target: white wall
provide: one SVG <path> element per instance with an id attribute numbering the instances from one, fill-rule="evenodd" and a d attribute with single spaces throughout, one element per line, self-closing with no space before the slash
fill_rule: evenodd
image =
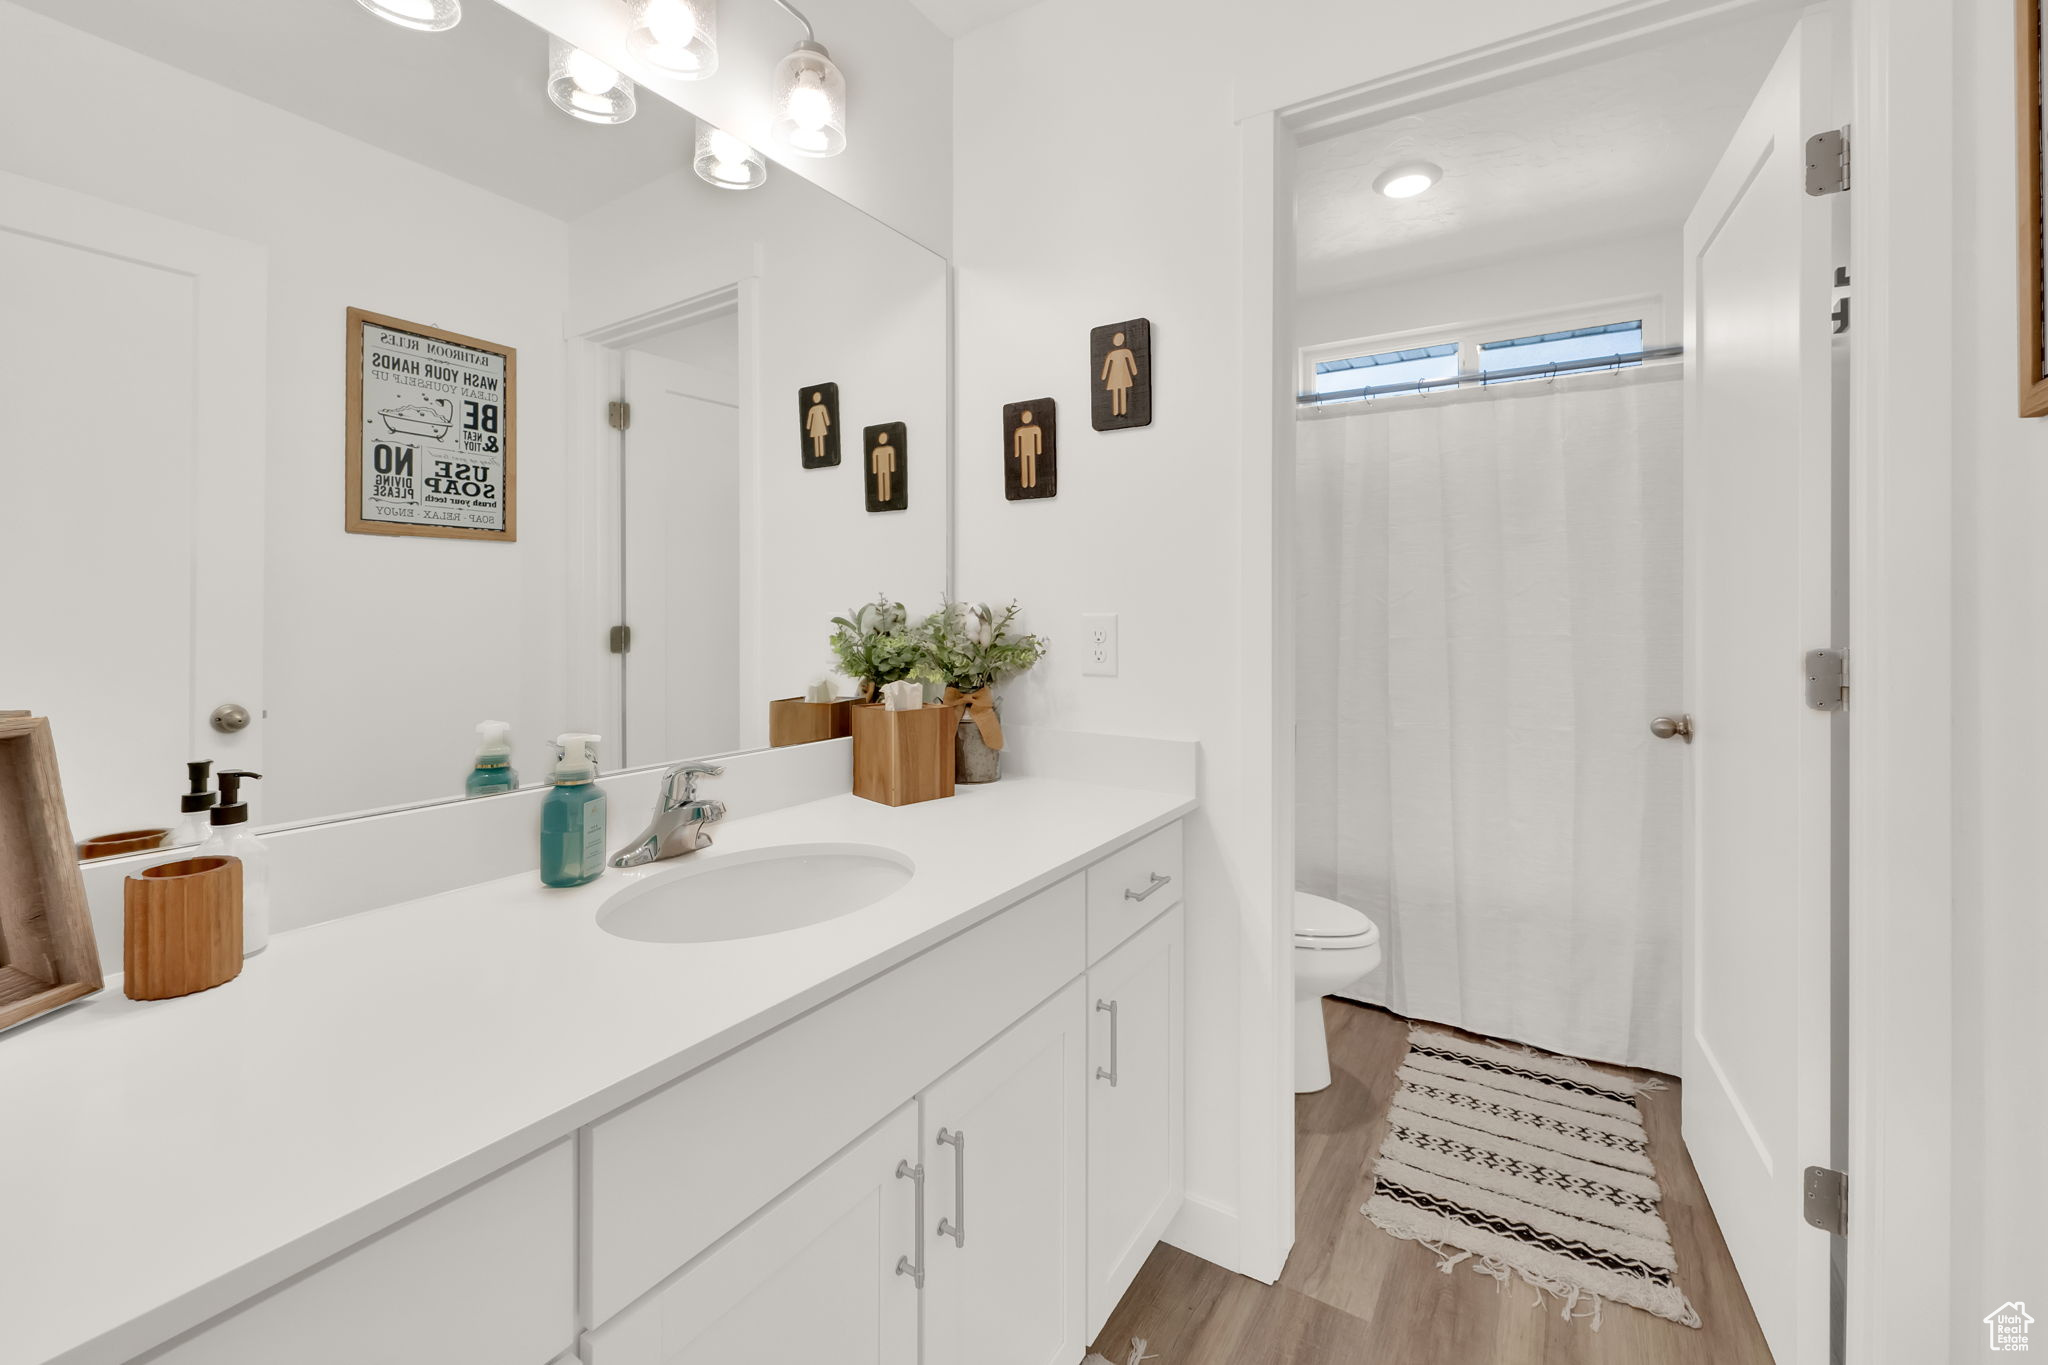
<path id="1" fill-rule="evenodd" d="M 654 183 L 574 221 L 570 233 L 573 334 L 742 281 L 741 456 L 752 469 L 742 494 L 743 744 L 766 743 L 766 700 L 795 695 L 833 666 L 826 644 L 831 619 L 883 591 L 917 611 L 935 606 L 946 584 L 951 492 L 947 350 L 947 272 L 943 259 L 801 180 L 773 168 L 766 186 L 742 195 L 711 189 L 686 172 Z M 907 510 L 870 514 L 864 507 L 862 428 L 892 421 L 906 422 Z M 841 464 L 817 471 L 801 468 L 798 390 L 825 381 L 840 385 Z"/>
<path id="2" fill-rule="evenodd" d="M 563 654 L 571 633 L 562 578 L 561 391 L 566 232 L 562 223 L 302 119 L 13 6 L 0 3 L 0 50 L 24 56 L 0 90 L 0 168 L 262 245 L 269 255 L 268 387 L 247 397 L 267 436 L 267 516 L 251 537 L 264 561 L 267 599 L 248 602 L 249 624 L 265 638 L 265 783 L 251 794 L 259 820 L 287 821 L 460 793 L 478 719 L 512 720 L 523 777 L 540 777 L 542 739 L 564 726 Z M 516 545 L 345 534 L 343 527 L 345 308 L 355 305 L 515 346 L 519 364 L 519 537 Z M 183 781 L 177 771 L 132 776 L 161 788 L 167 823 Z"/>
<path id="3" fill-rule="evenodd" d="M 949 117 L 952 90 L 948 39 L 906 0 L 808 0 L 800 5 L 844 75 L 848 86 L 847 146 L 839 156 L 825 159 L 783 155 L 770 129 L 773 66 L 803 37 L 800 27 L 769 0 L 729 0 L 718 7 L 719 71 L 706 81 L 679 81 L 643 66 L 624 47 L 628 15 L 624 4 L 593 4 L 586 0 L 500 0 L 507 8 L 588 49 L 683 107 L 743 138 L 780 162 L 782 174 L 810 180 L 936 251 L 950 248 L 952 127 Z"/>
<path id="4" fill-rule="evenodd" d="M 1955 281 L 1956 438 L 1952 450 L 1929 455 L 1952 460 L 1955 477 L 1955 842 L 1954 1071 L 1954 1359 L 1986 1358 L 1983 1314 L 2011 1299 L 2022 1299 L 2048 1324 L 2048 1245 L 2040 1236 L 2048 1202 L 2039 1164 L 2048 1129 L 2048 997 L 2041 980 L 2048 953 L 2048 859 L 2042 835 L 2048 828 L 2048 732 L 2032 720 L 2030 683 L 2048 668 L 2048 420 L 2016 417 L 2016 200 L 2012 6 L 2004 0 L 1957 0 L 1957 259 L 1947 266 Z"/>
<path id="5" fill-rule="evenodd" d="M 1679 340 L 1682 327 L 1682 259 L 1679 227 L 1582 244 L 1563 250 L 1474 263 L 1458 269 L 1390 279 L 1353 289 L 1309 294 L 1295 300 L 1296 337 L 1302 347 L 1464 323 L 1514 319 L 1575 310 L 1588 303 L 1651 296 L 1660 302 L 1657 316 L 1645 319 L 1645 345 L 1658 346 Z"/>
<path id="6" fill-rule="evenodd" d="M 1236 809 L 1232 798 L 1271 755 L 1246 751 L 1238 650 L 1265 604 L 1244 602 L 1241 402 L 1246 364 L 1240 236 L 1247 206 L 1241 189 L 1239 116 L 1337 89 L 1601 7 L 1590 0 L 1473 0 L 1448 25 L 1437 9 L 1305 0 L 1250 6 L 1159 0 L 1045 0 L 961 39 L 955 47 L 954 245 L 957 274 L 959 489 L 956 570 L 965 597 L 1024 600 L 1031 625 L 1054 636 L 1054 654 L 1008 696 L 1014 719 L 1073 728 L 1198 737 L 1203 807 L 1189 827 L 1189 1180 L 1192 1205 L 1173 1235 L 1186 1246 L 1231 1267 L 1272 1275 L 1278 1261 L 1240 1256 L 1240 1202 L 1270 1221 L 1277 1194 L 1268 1171 L 1239 1171 L 1239 953 L 1268 933 L 1273 852 L 1259 812 Z M 1139 315 L 1154 322 L 1156 423 L 1147 429 L 1099 434 L 1089 430 L 1085 376 L 1089 327 Z M 997 441 L 1002 403 L 1050 394 L 1061 403 L 1061 496 L 1050 501 L 1005 503 Z M 1085 610 L 1121 614 L 1121 676 L 1082 678 L 1074 642 Z"/>

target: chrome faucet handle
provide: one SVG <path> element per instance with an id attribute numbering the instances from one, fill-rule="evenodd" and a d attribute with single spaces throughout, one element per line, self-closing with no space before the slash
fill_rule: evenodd
<path id="1" fill-rule="evenodd" d="M 696 762 L 685 762 L 673 766 L 665 772 L 662 787 L 662 807 L 667 810 L 675 810 L 696 800 L 696 779 L 701 776 L 722 776 L 724 769 L 718 766 Z M 680 793 L 675 789 L 679 777 L 683 785 Z"/>

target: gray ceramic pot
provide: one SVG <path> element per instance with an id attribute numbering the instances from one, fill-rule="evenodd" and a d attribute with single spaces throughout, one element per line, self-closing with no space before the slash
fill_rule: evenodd
<path id="1" fill-rule="evenodd" d="M 1000 779 L 1001 751 L 992 749 L 982 740 L 979 729 L 964 712 L 956 733 L 956 783 L 977 784 L 993 782 Z M 1000 716 L 1000 705 L 995 709 Z"/>

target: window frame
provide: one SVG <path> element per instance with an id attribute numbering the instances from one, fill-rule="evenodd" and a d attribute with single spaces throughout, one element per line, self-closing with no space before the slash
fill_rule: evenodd
<path id="1" fill-rule="evenodd" d="M 1301 347 L 1298 354 L 1296 394 L 1314 393 L 1317 362 L 1399 350 L 1443 345 L 1457 343 L 1457 372 L 1465 373 L 1481 369 L 1480 344 L 1551 332 L 1568 331 L 1640 318 L 1645 348 L 1666 344 L 1665 298 L 1654 294 L 1599 300 L 1568 308 L 1485 318 L 1475 321 L 1425 327 Z M 1456 393 L 1473 386 L 1443 386 L 1423 393 Z"/>

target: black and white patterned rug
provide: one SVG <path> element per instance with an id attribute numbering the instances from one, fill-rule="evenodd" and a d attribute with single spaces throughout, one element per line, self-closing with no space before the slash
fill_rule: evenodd
<path id="1" fill-rule="evenodd" d="M 1603 1300 L 1624 1303 L 1694 1328 L 1701 1319 L 1675 1281 L 1676 1265 L 1636 1097 L 1643 1084 L 1581 1062 L 1465 1040 L 1419 1026 L 1412 1033 L 1376 1163 L 1373 1193 L 1362 1210 L 1379 1228 L 1432 1249 L 1446 1274 L 1470 1258 L 1473 1269 L 1505 1284 L 1512 1275 L 1561 1300 L 1565 1318 L 1588 1317 L 1597 1331 Z"/>

